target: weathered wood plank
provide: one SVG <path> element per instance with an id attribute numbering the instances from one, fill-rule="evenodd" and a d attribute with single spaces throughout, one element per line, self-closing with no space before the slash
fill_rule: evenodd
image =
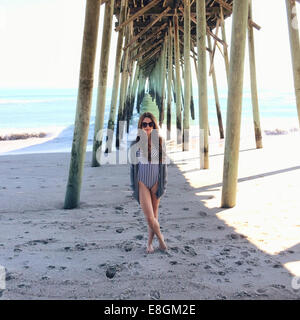
<path id="1" fill-rule="evenodd" d="M 64 204 L 64 209 L 70 209 L 78 207 L 80 200 L 80 194 L 87 141 L 92 100 L 92 94 L 94 78 L 94 69 L 96 53 L 97 43 L 100 8 L 100 2 L 97 0 L 87 0 L 86 7 L 84 30 L 82 47 L 80 71 L 75 123 L 72 146 L 68 180 Z"/>
<path id="2" fill-rule="evenodd" d="M 228 92 L 227 113 L 224 159 L 223 174 L 223 181 L 221 207 L 234 207 L 236 203 L 238 167 L 240 136 L 242 98 L 244 66 L 245 50 L 246 34 L 248 18 L 248 1 L 234 1 L 233 6 L 232 38 L 231 40 L 230 61 L 229 84 Z"/>
<path id="3" fill-rule="evenodd" d="M 141 8 L 139 11 L 132 15 L 125 21 L 119 25 L 119 26 L 115 28 L 115 31 L 120 31 L 123 27 L 127 25 L 132 21 L 136 19 L 142 15 L 148 10 L 153 7 L 157 5 L 161 0 L 152 0 L 152 1 L 148 3 L 145 7 Z"/>
<path id="4" fill-rule="evenodd" d="M 129 47 L 138 39 L 144 34 L 153 26 L 163 17 L 167 14 L 166 13 L 170 10 L 170 7 L 169 7 L 163 11 L 158 17 L 149 24 L 148 24 L 146 28 L 142 30 L 139 34 L 134 37 L 133 38 L 124 48 L 125 51 L 128 47 Z"/>

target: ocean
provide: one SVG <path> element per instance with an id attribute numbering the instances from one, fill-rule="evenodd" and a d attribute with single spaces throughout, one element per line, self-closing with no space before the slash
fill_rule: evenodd
<path id="1" fill-rule="evenodd" d="M 44 143 L 8 152 L 4 154 L 21 153 L 52 152 L 68 152 L 71 150 L 76 109 L 77 89 L 0 89 L 0 135 L 10 135 L 16 132 L 30 133 L 34 131 L 39 132 L 45 132 L 49 136 L 54 135 L 55 131 L 60 133 L 51 140 Z M 299 126 L 294 91 L 269 91 L 259 91 L 259 102 L 261 125 L 263 134 L 288 134 L 297 130 Z M 242 115 L 241 136 L 252 134 L 253 124 L 251 97 L 251 91 L 244 90 L 242 109 Z M 218 133 L 216 111 L 213 92 L 209 91 L 208 95 L 209 117 L 210 135 L 217 137 Z M 93 98 L 87 148 L 88 151 L 92 150 L 97 93 L 95 88 L 93 92 Z M 227 89 L 219 90 L 219 96 L 224 128 L 226 123 Z M 127 139 L 130 140 L 135 136 L 138 115 L 135 108 L 133 120 L 130 126 L 130 133 Z M 195 120 L 190 120 L 190 126 L 198 125 L 197 99 L 197 90 L 193 89 L 195 112 Z M 107 89 L 105 118 L 104 122 L 106 127 L 109 114 L 109 108 L 111 100 L 111 90 Z M 175 124 L 175 107 L 173 104 L 172 111 L 172 123 Z"/>

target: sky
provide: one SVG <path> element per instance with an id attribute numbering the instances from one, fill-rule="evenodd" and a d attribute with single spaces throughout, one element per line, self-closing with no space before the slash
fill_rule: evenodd
<path id="1" fill-rule="evenodd" d="M 0 88 L 78 88 L 80 61 L 85 11 L 85 0 L 0 0 Z M 253 20 L 262 27 L 260 31 L 254 29 L 258 89 L 264 90 L 293 90 L 293 79 L 285 0 L 272 0 L 272 7 L 270 7 L 270 0 L 252 0 L 253 6 Z M 220 90 L 225 89 L 227 85 L 224 62 L 223 58 L 217 49 L 215 60 L 215 68 Z M 109 65 L 109 71 L 108 86 L 112 87 L 117 33 L 113 31 Z M 97 85 L 98 72 L 102 37 L 104 4 L 101 8 L 95 76 L 95 85 Z M 244 88 L 250 89 L 250 80 L 248 58 L 248 47 L 246 46 L 244 77 Z M 231 17 L 226 22 L 227 41 L 230 46 L 231 39 Z M 297 15 L 300 16 L 300 5 L 297 3 Z M 193 84 L 196 80 L 193 70 Z"/>

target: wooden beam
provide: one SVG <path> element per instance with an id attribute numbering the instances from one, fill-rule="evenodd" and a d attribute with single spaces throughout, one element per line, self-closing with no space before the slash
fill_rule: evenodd
<path id="1" fill-rule="evenodd" d="M 229 74 L 229 56 L 227 47 L 224 46 L 223 48 L 224 54 L 223 54 L 225 66 L 227 81 L 228 84 Z M 221 5 L 220 8 L 220 15 L 221 21 L 222 39 L 223 41 L 227 42 L 226 37 L 225 23 L 223 11 L 223 7 Z"/>
<path id="2" fill-rule="evenodd" d="M 241 112 L 243 85 L 244 65 L 245 52 L 246 32 L 248 21 L 248 1 L 233 1 L 232 37 L 231 41 L 229 82 L 228 95 L 226 125 L 225 144 L 223 174 L 223 181 L 221 205 L 222 208 L 230 208 L 235 206 L 236 202 L 238 171 L 238 166 L 240 139 L 241 116 Z"/>
<path id="3" fill-rule="evenodd" d="M 151 58 L 157 54 L 161 49 L 161 46 L 159 47 L 152 52 L 152 53 L 144 58 L 142 64 L 139 66 L 143 67 L 145 63 L 146 62 Z"/>
<path id="4" fill-rule="evenodd" d="M 161 128 L 164 120 L 165 104 L 165 93 L 166 73 L 166 69 L 167 49 L 167 33 L 165 33 L 162 55 L 161 54 L 162 60 L 161 70 L 160 77 L 160 83 L 161 87 L 160 88 L 161 104 L 159 107 L 160 112 L 159 115 L 159 124 Z"/>
<path id="5" fill-rule="evenodd" d="M 127 88 L 128 78 L 128 66 L 129 50 L 127 50 L 123 52 L 122 63 L 122 71 L 120 87 L 119 96 L 119 102 L 117 119 L 116 138 L 116 149 L 119 150 L 120 144 L 123 138 L 123 134 L 124 130 L 122 121 L 124 120 L 123 118 L 124 112 L 123 112 L 125 104 L 125 100 Z M 129 42 L 131 38 L 131 27 L 132 22 L 131 21 L 130 25 L 126 26 L 125 33 L 125 44 Z M 128 4 L 127 0 L 125 1 L 125 5 L 127 8 Z"/>
<path id="6" fill-rule="evenodd" d="M 105 2 L 105 10 L 103 22 L 102 41 L 101 49 L 100 66 L 99 74 L 98 79 L 98 85 L 96 107 L 96 111 L 94 129 L 93 145 L 92 156 L 92 161 L 91 166 L 96 167 L 100 166 L 101 157 L 102 151 L 102 141 L 103 135 L 102 135 L 104 124 L 104 120 L 107 85 L 108 68 L 111 39 L 112 29 L 113 10 L 114 6 L 114 0 Z"/>
<path id="7" fill-rule="evenodd" d="M 190 51 L 196 56 L 197 56 L 197 54 L 192 47 L 191 49 L 190 47 Z M 179 41 L 183 48 L 184 48 L 184 42 L 183 41 L 179 39 Z"/>
<path id="8" fill-rule="evenodd" d="M 299 125 L 300 127 L 300 52 L 299 33 L 299 29 L 298 25 L 296 5 L 295 0 L 286 0 L 286 5 L 288 25 L 290 45 L 291 56 L 293 71 L 294 85 L 296 100 L 297 109 L 298 115 Z"/>
<path id="9" fill-rule="evenodd" d="M 170 7 L 169 7 L 166 9 L 154 20 L 144 29 L 129 42 L 124 48 L 125 51 L 128 47 L 129 47 L 138 39 L 144 34 L 163 17 L 167 14 L 166 13 L 170 10 Z"/>
<path id="10" fill-rule="evenodd" d="M 161 41 L 155 42 L 149 47 L 141 51 L 132 58 L 132 60 L 136 60 L 146 53 L 150 51 L 150 50 L 154 48 L 164 41 L 164 39 L 159 40 Z"/>
<path id="11" fill-rule="evenodd" d="M 223 0 L 216 0 L 214 1 L 220 4 L 220 5 L 229 11 L 232 12 L 232 6 L 225 1 Z"/>
<path id="12" fill-rule="evenodd" d="M 222 0 L 215 0 L 215 2 L 219 3 L 221 7 L 222 6 L 223 7 L 230 12 L 232 12 L 232 5 L 228 4 L 226 1 Z M 258 30 L 262 29 L 261 28 L 259 25 L 252 21 L 252 19 L 249 19 L 248 22 L 250 25 Z"/>
<path id="13" fill-rule="evenodd" d="M 177 144 L 183 143 L 182 142 L 182 126 L 181 105 L 181 87 L 180 66 L 180 56 L 179 37 L 178 20 L 178 16 L 174 15 L 173 19 L 174 29 L 174 46 L 175 58 L 176 84 L 176 125 L 177 133 L 176 131 L 177 140 Z"/>
<path id="14" fill-rule="evenodd" d="M 142 15 L 148 10 L 158 4 L 161 0 L 153 0 L 151 1 L 150 1 L 148 5 L 147 5 L 131 16 L 125 21 L 117 27 L 115 29 L 117 32 L 132 21 L 136 19 Z"/>
<path id="15" fill-rule="evenodd" d="M 212 57 L 212 53 L 210 54 L 210 58 L 212 69 L 212 78 L 214 93 L 215 98 L 216 110 L 218 122 L 219 129 L 220 139 L 223 139 L 224 137 L 224 133 L 222 117 L 220 106 L 218 91 L 217 86 L 217 81 L 214 64 Z M 209 48 L 212 48 L 211 40 L 211 36 L 209 35 L 207 35 L 207 37 Z"/>
<path id="16" fill-rule="evenodd" d="M 118 34 L 117 44 L 116 49 L 116 54 L 114 68 L 115 66 L 114 73 L 113 85 L 112 88 L 111 101 L 109 117 L 107 128 L 107 130 L 112 130 L 114 132 L 116 113 L 117 107 L 116 109 L 119 90 L 120 82 L 120 73 L 121 63 L 122 49 L 123 43 L 124 29 L 122 29 Z M 121 4 L 121 8 L 120 21 L 121 21 L 125 20 L 126 8 L 125 4 L 125 0 L 122 0 Z M 106 153 L 111 152 L 112 146 L 112 140 L 114 139 L 108 139 L 106 143 L 105 151 Z M 107 137 L 108 135 L 108 131 L 107 132 Z"/>
<path id="17" fill-rule="evenodd" d="M 200 149 L 200 169 L 209 169 L 208 138 L 208 96 L 207 89 L 206 50 L 206 39 L 207 29 L 205 16 L 206 6 L 206 0 L 199 0 L 196 2 L 197 18 L 196 24 L 197 30 L 197 45 L 198 61 L 197 65 L 198 69 L 198 98 L 199 120 L 199 127 L 201 136 L 199 137 Z"/>
<path id="18" fill-rule="evenodd" d="M 224 46 L 228 46 L 227 43 L 226 43 L 221 39 L 211 32 L 210 28 L 207 25 L 206 29 L 209 34 L 217 41 L 218 41 Z M 194 15 L 195 14 L 191 14 L 191 19 L 196 25 L 197 23 L 197 21 Z M 181 8 L 178 9 L 183 12 L 183 9 Z"/>
<path id="19" fill-rule="evenodd" d="M 190 115 L 191 93 L 191 84 L 190 79 L 191 81 L 190 57 L 190 46 L 191 42 L 190 31 L 191 24 L 190 5 L 190 0 L 184 0 L 184 33 L 185 31 L 184 38 L 184 100 L 183 123 L 183 136 L 182 151 L 189 151 L 189 121 Z"/>
<path id="20" fill-rule="evenodd" d="M 253 115 L 254 131 L 256 143 L 256 147 L 257 149 L 262 148 L 262 137 L 261 132 L 259 112 L 258 97 L 257 89 L 256 72 L 255 50 L 254 45 L 254 35 L 253 28 L 250 24 L 248 27 L 248 38 L 249 60 L 250 71 L 251 89 L 251 93 L 252 103 Z M 249 11 L 248 15 L 249 19 L 252 19 L 252 0 L 249 0 Z"/>
<path id="21" fill-rule="evenodd" d="M 172 87 L 171 89 L 172 81 L 173 59 L 173 55 L 172 36 L 172 28 L 171 21 L 169 22 L 168 37 L 168 70 L 167 89 L 168 93 L 167 100 L 167 136 L 166 134 L 167 140 L 171 140 L 171 110 L 172 98 L 171 93 Z"/>
<path id="22" fill-rule="evenodd" d="M 209 70 L 209 76 L 211 75 L 213 66 L 215 53 L 217 41 L 215 39 L 214 44 L 211 55 L 212 61 L 211 59 L 211 64 Z M 220 19 L 218 19 L 217 22 L 216 26 L 216 30 L 215 35 L 218 36 L 219 27 L 220 23 Z"/>
<path id="23" fill-rule="evenodd" d="M 64 204 L 64 209 L 70 209 L 78 207 L 80 200 L 80 195 L 85 157 L 89 126 L 90 117 L 92 102 L 92 97 L 95 61 L 97 44 L 100 9 L 100 2 L 97 0 L 86 0 L 85 18 L 80 69 L 79 84 L 77 100 L 76 113 L 72 147 L 67 187 Z"/>
<path id="24" fill-rule="evenodd" d="M 158 36 L 161 31 L 166 28 L 167 24 L 166 22 L 165 24 L 164 24 L 156 31 L 152 33 L 151 34 L 148 38 L 146 38 L 141 42 L 136 45 L 136 46 L 129 50 L 132 51 L 136 50 L 141 46 L 145 44 L 145 43 L 149 41 L 156 36 Z"/>

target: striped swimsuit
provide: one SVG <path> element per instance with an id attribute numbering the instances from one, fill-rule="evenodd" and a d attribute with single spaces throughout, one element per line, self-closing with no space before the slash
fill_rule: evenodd
<path id="1" fill-rule="evenodd" d="M 156 162 L 154 163 L 148 162 L 148 158 L 142 155 L 141 156 L 141 160 L 139 161 L 138 180 L 138 181 L 142 181 L 146 186 L 150 190 L 155 184 L 158 180 L 159 173 L 158 154 L 157 150 L 154 147 L 152 152 L 151 150 L 151 158 L 152 162 Z"/>

